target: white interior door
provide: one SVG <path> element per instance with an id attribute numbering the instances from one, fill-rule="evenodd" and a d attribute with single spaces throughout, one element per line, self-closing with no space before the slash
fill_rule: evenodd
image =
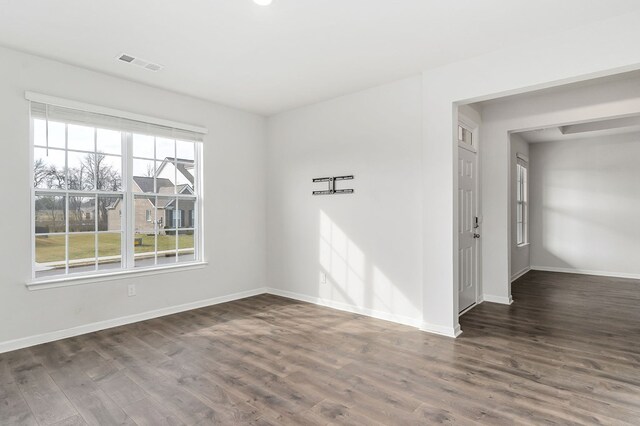
<path id="1" fill-rule="evenodd" d="M 462 146 L 459 149 L 458 178 L 459 240 L 459 308 L 460 312 L 477 303 L 478 264 L 478 249 L 479 227 L 477 209 L 477 186 L 478 178 L 477 155 L 475 151 Z"/>

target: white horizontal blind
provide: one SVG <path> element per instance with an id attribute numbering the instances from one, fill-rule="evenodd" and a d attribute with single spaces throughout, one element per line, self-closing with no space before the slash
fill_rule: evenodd
<path id="1" fill-rule="evenodd" d="M 31 112 L 32 118 L 82 125 L 88 125 L 106 129 L 121 131 L 175 139 L 202 142 L 205 134 L 187 130 L 128 119 L 125 118 L 90 112 L 35 102 L 31 102 Z"/>

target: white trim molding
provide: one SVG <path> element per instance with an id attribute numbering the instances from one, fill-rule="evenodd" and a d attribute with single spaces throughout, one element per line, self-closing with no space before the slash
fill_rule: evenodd
<path id="1" fill-rule="evenodd" d="M 57 278 L 51 278 L 28 281 L 26 284 L 29 290 L 39 290 L 77 285 L 88 284 L 146 276 L 200 269 L 204 268 L 208 266 L 208 262 L 204 261 L 198 261 L 194 262 L 186 262 L 181 264 L 167 265 L 156 267 L 141 268 L 137 270 L 121 270 L 110 272 L 79 275 L 77 276 L 69 275 Z"/>
<path id="2" fill-rule="evenodd" d="M 443 336 L 452 338 L 456 338 L 463 333 L 459 324 L 455 328 L 444 326 L 423 322 L 419 328 L 422 331 Z"/>
<path id="3" fill-rule="evenodd" d="M 617 278 L 636 279 L 640 279 L 640 274 L 618 272 L 600 271 L 578 269 L 568 268 L 548 267 L 540 266 L 531 266 L 531 270 L 539 271 L 552 272 L 565 273 L 585 275 L 598 276 Z"/>
<path id="4" fill-rule="evenodd" d="M 532 268 L 528 266 L 526 267 L 520 271 L 511 276 L 511 281 L 512 283 L 518 279 L 523 276 L 527 273 L 532 270 Z"/>
<path id="5" fill-rule="evenodd" d="M 12 351 L 41 344 L 116 327 L 195 309 L 211 306 L 236 300 L 259 295 L 266 292 L 266 288 L 258 288 L 258 289 L 241 292 L 233 294 L 159 309 L 122 317 L 92 323 L 57 331 L 17 339 L 4 342 L 0 342 L 0 353 Z"/>
<path id="6" fill-rule="evenodd" d="M 513 304 L 513 300 L 511 296 L 507 297 L 484 294 L 483 299 L 485 302 L 502 304 L 509 305 Z"/>
<path id="7" fill-rule="evenodd" d="M 173 314 L 206 307 L 263 294 L 270 294 L 356 314 L 362 315 L 377 319 L 417 328 L 422 331 L 453 338 L 458 337 L 462 332 L 458 324 L 455 328 L 426 323 L 419 319 L 398 315 L 325 299 L 272 288 L 264 287 L 224 296 L 173 306 L 122 317 L 92 323 L 70 328 L 12 340 L 0 343 L 0 353 L 12 351 L 76 336 Z"/>
<path id="8" fill-rule="evenodd" d="M 458 337 L 462 332 L 459 325 L 455 328 L 425 323 L 420 319 L 397 315 L 344 303 L 318 297 L 305 295 L 288 291 L 272 288 L 268 288 L 266 293 L 330 308 L 392 322 L 399 324 L 417 328 L 422 331 L 453 338 Z"/>

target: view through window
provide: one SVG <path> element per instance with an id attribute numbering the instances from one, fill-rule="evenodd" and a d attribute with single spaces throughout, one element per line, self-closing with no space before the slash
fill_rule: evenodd
<path id="1" fill-rule="evenodd" d="M 37 279 L 72 274 L 93 274 L 104 271 L 124 270 L 199 261 L 199 231 L 198 162 L 201 145 L 195 141 L 172 138 L 165 129 L 156 136 L 151 125 L 148 133 L 131 131 L 117 119 L 112 126 L 108 120 L 97 117 L 93 125 L 91 118 L 75 119 L 73 112 L 49 115 L 47 106 L 37 104 L 32 110 L 33 162 L 33 278 Z"/>

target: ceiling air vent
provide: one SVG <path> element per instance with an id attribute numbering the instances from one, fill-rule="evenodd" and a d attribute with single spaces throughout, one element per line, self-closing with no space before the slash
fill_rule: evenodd
<path id="1" fill-rule="evenodd" d="M 155 72 L 159 71 L 163 68 L 161 65 L 139 58 L 126 54 L 120 54 L 117 59 L 124 62 Z"/>
<path id="2" fill-rule="evenodd" d="M 119 58 L 119 60 L 129 63 L 131 63 L 135 58 L 131 56 L 124 54 L 122 54 Z"/>

